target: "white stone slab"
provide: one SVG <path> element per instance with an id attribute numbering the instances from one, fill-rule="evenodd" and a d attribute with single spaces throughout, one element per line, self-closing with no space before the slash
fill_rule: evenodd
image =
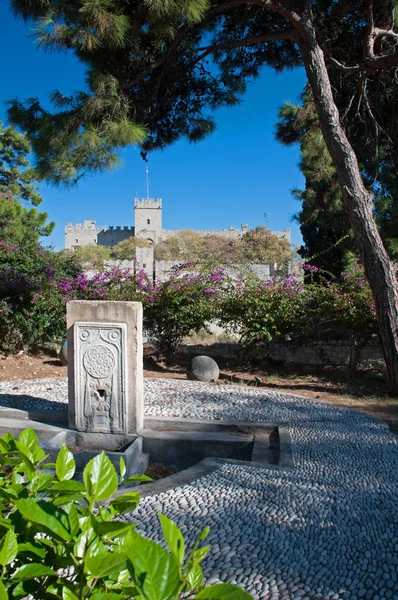
<path id="1" fill-rule="evenodd" d="M 68 406 L 69 426 L 80 431 L 110 433 L 136 433 L 143 428 L 143 374 L 142 351 L 142 305 L 136 302 L 100 301 L 72 301 L 67 304 L 69 402 Z"/>
<path id="2" fill-rule="evenodd" d="M 75 374 L 75 404 L 76 430 L 87 432 L 122 433 L 127 433 L 127 410 L 126 401 L 128 392 L 126 343 L 127 329 L 126 324 L 90 323 L 78 322 L 73 325 L 75 344 L 74 360 Z"/>

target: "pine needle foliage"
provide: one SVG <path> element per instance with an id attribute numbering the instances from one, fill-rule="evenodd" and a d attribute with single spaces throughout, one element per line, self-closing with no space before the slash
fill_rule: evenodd
<path id="1" fill-rule="evenodd" d="M 0 120 L 0 194 L 10 194 L 15 198 L 32 204 L 37 207 L 43 199 L 39 192 L 37 185 L 35 185 L 38 179 L 38 174 L 33 167 L 31 167 L 27 157 L 31 151 L 31 146 L 27 137 L 20 133 L 13 127 L 2 128 L 2 123 Z"/>
<path id="2" fill-rule="evenodd" d="M 300 158 L 299 167 L 305 178 L 305 190 L 293 189 L 293 194 L 302 204 L 301 210 L 293 217 L 299 223 L 304 242 L 299 251 L 300 255 L 314 265 L 337 276 L 350 267 L 356 252 L 352 229 L 345 209 L 337 172 L 326 146 L 312 99 L 308 89 L 302 94 L 300 106 L 285 102 L 279 111 L 276 132 L 276 139 L 287 146 L 296 143 L 300 144 Z M 362 173 L 367 186 L 374 189 L 374 210 L 380 233 L 392 259 L 398 259 L 398 203 L 398 182 L 394 147 L 386 137 L 380 139 L 376 150 L 379 156 L 376 178 L 374 161 L 368 159 L 368 148 L 361 132 L 352 132 L 352 140 L 363 167 Z"/>
<path id="3" fill-rule="evenodd" d="M 36 42 L 48 51 L 71 51 L 86 67 L 87 89 L 66 97 L 60 90 L 52 94 L 53 110 L 45 109 L 37 99 L 11 103 L 9 115 L 12 122 L 26 130 L 32 142 L 40 175 L 58 185 L 71 185 L 90 172 L 99 172 L 119 166 L 118 151 L 123 147 L 138 143 L 144 156 L 153 149 L 162 149 L 184 136 L 194 144 L 215 131 L 214 110 L 221 106 L 233 106 L 240 101 L 248 86 L 266 65 L 279 72 L 302 64 L 302 59 L 285 12 L 294 8 L 299 15 L 311 5 L 313 21 L 318 41 L 325 54 L 336 103 L 350 141 L 360 138 L 367 155 L 363 165 L 372 177 L 377 177 L 382 157 L 378 151 L 380 140 L 394 139 L 396 106 L 395 66 L 366 73 L 366 95 L 362 72 L 345 75 L 332 65 L 333 60 L 345 65 L 361 63 L 363 56 L 363 41 L 367 26 L 367 0 L 297 2 L 269 0 L 265 2 L 205 0 L 9 0 L 15 16 L 34 22 Z M 390 33 L 376 42 L 375 53 L 388 56 L 394 51 L 393 11 L 395 0 L 372 0 L 373 16 L 379 29 L 385 27 Z"/>

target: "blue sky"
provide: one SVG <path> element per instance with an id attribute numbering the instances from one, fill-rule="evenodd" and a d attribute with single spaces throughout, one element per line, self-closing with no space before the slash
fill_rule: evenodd
<path id="1" fill-rule="evenodd" d="M 277 75 L 269 68 L 251 85 L 240 106 L 216 111 L 217 132 L 196 145 L 182 140 L 164 151 L 149 154 L 150 196 L 163 198 L 163 227 L 167 229 L 221 229 L 246 223 L 251 227 L 263 224 L 266 212 L 269 227 L 274 230 L 281 230 L 291 226 L 293 243 L 300 244 L 301 238 L 298 226 L 290 218 L 299 208 L 299 204 L 291 195 L 291 188 L 303 187 L 304 182 L 297 166 L 299 155 L 298 148 L 285 148 L 273 139 L 277 109 L 285 101 L 296 101 L 305 84 L 305 74 L 300 68 Z M 44 185 L 40 186 L 45 199 L 39 208 L 49 213 L 49 218 L 57 223 L 54 233 L 44 241 L 61 250 L 64 246 L 64 227 L 69 222 L 75 223 L 94 218 L 98 225 L 134 225 L 134 196 L 145 197 L 145 165 L 136 147 L 122 151 L 123 167 L 113 172 L 88 177 L 76 187 L 67 191 Z M 45 101 L 52 90 L 58 89 L 65 94 L 84 87 L 84 71 L 81 64 L 71 55 L 48 53 L 36 48 L 30 34 L 30 26 L 15 20 L 10 11 L 6 0 L 2 0 L 0 7 L 0 55 L 2 59 L 2 87 L 0 91 L 0 119 L 5 121 L 5 102 L 11 98 L 38 97 Z"/>

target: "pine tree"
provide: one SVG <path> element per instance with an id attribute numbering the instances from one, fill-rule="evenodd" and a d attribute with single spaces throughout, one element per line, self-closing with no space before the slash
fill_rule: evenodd
<path id="1" fill-rule="evenodd" d="M 300 211 L 295 215 L 295 220 L 299 222 L 304 244 L 299 250 L 299 254 L 313 265 L 334 276 L 339 276 L 349 265 L 356 250 L 351 226 L 345 208 L 336 170 L 323 138 L 316 112 L 308 90 L 303 96 L 303 104 L 299 106 L 286 103 L 279 109 L 276 135 L 277 139 L 287 145 L 300 143 L 300 160 L 299 167 L 305 178 L 305 190 L 294 189 L 293 194 L 302 204 Z"/>
<path id="2" fill-rule="evenodd" d="M 0 193 L 11 193 L 13 197 L 19 200 L 27 202 L 37 206 L 42 202 L 42 198 L 35 183 L 38 179 L 38 175 L 34 168 L 29 165 L 29 161 L 27 157 L 31 151 L 31 147 L 28 138 L 24 135 L 18 132 L 14 127 L 10 126 L 4 129 L 0 120 Z"/>
<path id="3" fill-rule="evenodd" d="M 325 143 L 310 92 L 307 88 L 302 95 L 300 106 L 285 102 L 279 111 L 276 132 L 276 139 L 286 145 L 298 143 L 300 147 L 300 160 L 299 167 L 305 178 L 305 190 L 294 189 L 292 194 L 303 204 L 300 210 L 295 216 L 295 220 L 299 223 L 304 243 L 298 253 L 312 264 L 338 276 L 351 265 L 357 254 L 352 229 L 344 206 L 343 197 L 338 180 L 338 175 Z M 353 141 L 357 155 L 364 166 L 362 174 L 367 184 L 374 192 L 374 214 L 385 246 L 393 260 L 398 259 L 398 196 L 395 192 L 398 187 L 398 173 L 394 159 L 394 148 L 390 139 L 381 137 L 378 141 L 377 153 L 389 159 L 378 161 L 376 174 L 373 164 L 365 161 L 368 150 L 364 145 L 362 135 L 357 141 L 353 132 Z M 384 107 L 391 107 L 387 97 Z M 371 169 L 370 173 L 366 173 L 366 167 Z M 380 94 L 385 92 L 384 87 Z"/>
<path id="4" fill-rule="evenodd" d="M 41 236 L 46 236 L 50 235 L 54 227 L 54 223 L 45 224 L 49 215 L 44 212 L 40 212 L 35 208 L 28 209 L 22 206 L 18 199 L 12 197 L 11 193 L 8 194 L 0 192 L 0 240 L 5 248 L 23 244 L 26 248 L 37 242 Z"/>
<path id="5" fill-rule="evenodd" d="M 3 128 L 0 121 L 0 239 L 6 247 L 21 244 L 28 245 L 36 243 L 40 237 L 50 235 L 56 225 L 52 222 L 47 224 L 48 214 L 44 212 L 39 212 L 36 208 L 43 200 L 35 184 L 38 178 L 37 172 L 31 167 L 27 157 L 32 149 L 28 139 L 13 127 Z M 22 203 L 33 204 L 34 208 L 27 208 Z"/>
<path id="6" fill-rule="evenodd" d="M 391 89 L 392 103 L 389 113 L 394 115 L 396 86 L 394 75 L 398 62 L 398 30 L 396 19 L 397 0 L 203 0 L 52 0 L 10 0 L 15 11 L 25 19 L 36 18 L 38 42 L 49 48 L 71 49 L 88 67 L 88 91 L 66 98 L 58 91 L 52 97 L 58 108 L 55 113 L 44 109 L 37 100 L 13 104 L 10 109 L 11 118 L 28 132 L 37 156 L 40 173 L 58 183 L 77 180 L 85 170 L 102 170 L 115 162 L 114 150 L 133 141 L 143 141 L 143 151 L 164 147 L 184 135 L 194 142 L 215 129 L 211 112 L 217 107 L 236 103 L 252 80 L 266 64 L 278 71 L 300 65 L 304 65 L 323 136 L 337 173 L 345 207 L 374 297 L 391 391 L 398 396 L 398 297 L 395 268 L 383 246 L 373 214 L 373 190 L 365 188 L 358 159 L 353 148 L 352 137 L 361 135 L 367 149 L 367 174 L 377 162 L 377 139 L 393 130 L 392 119 L 383 121 L 384 110 L 377 90 L 385 84 Z M 136 123 L 145 125 L 146 133 Z"/>

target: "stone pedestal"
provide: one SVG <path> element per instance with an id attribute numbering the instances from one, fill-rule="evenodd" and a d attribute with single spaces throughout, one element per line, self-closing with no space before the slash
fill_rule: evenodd
<path id="1" fill-rule="evenodd" d="M 136 433 L 143 428 L 143 374 L 142 351 L 142 304 L 137 302 L 99 301 L 72 301 L 67 304 L 69 404 L 69 427 L 84 432 L 110 433 L 119 434 Z"/>

